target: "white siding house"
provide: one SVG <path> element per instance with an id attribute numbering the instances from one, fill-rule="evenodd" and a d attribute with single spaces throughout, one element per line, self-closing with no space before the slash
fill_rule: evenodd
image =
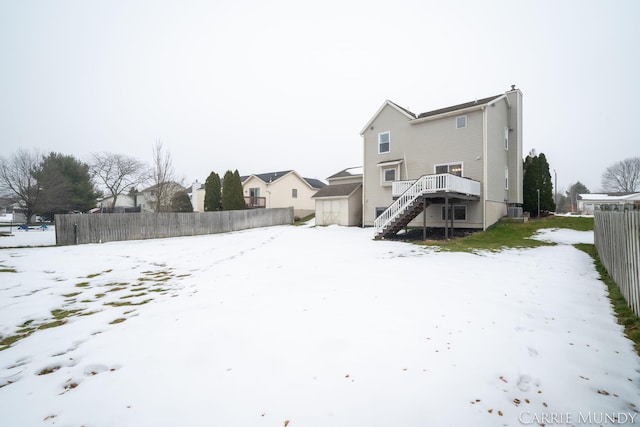
<path id="1" fill-rule="evenodd" d="M 325 187 L 325 183 L 316 179 L 303 177 L 294 170 L 282 171 L 250 175 L 241 177 L 244 196 L 248 207 L 259 207 L 270 208 L 293 207 L 295 217 L 303 217 L 315 212 L 315 203 L 312 198 L 320 188 Z"/>
<path id="2" fill-rule="evenodd" d="M 393 234 L 407 226 L 445 227 L 454 220 L 456 228 L 485 229 L 507 214 L 508 208 L 522 205 L 522 92 L 513 86 L 509 92 L 419 114 L 414 113 L 390 101 L 386 100 L 362 130 L 364 160 L 363 181 L 363 226 L 376 226 L 378 238 Z"/>

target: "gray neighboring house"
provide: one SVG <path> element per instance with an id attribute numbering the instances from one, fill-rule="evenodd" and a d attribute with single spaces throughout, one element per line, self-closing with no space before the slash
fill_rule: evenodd
<path id="1" fill-rule="evenodd" d="M 364 148 L 363 197 L 363 226 L 375 226 L 377 238 L 389 237 L 407 226 L 426 227 L 448 227 L 454 223 L 456 228 L 485 229 L 510 213 L 516 216 L 521 211 L 523 171 L 522 142 L 522 92 L 514 86 L 505 93 L 419 114 L 414 113 L 387 100 L 361 130 Z"/>
<path id="2" fill-rule="evenodd" d="M 136 203 L 142 212 L 156 212 L 156 207 L 158 203 L 157 195 L 158 185 L 153 185 L 138 192 L 135 196 Z M 170 209 L 171 201 L 174 194 L 180 191 L 188 191 L 182 186 L 175 182 L 168 182 L 161 185 L 167 186 L 164 190 L 163 198 L 160 202 L 161 207 L 161 211 L 169 211 Z"/>
<path id="3" fill-rule="evenodd" d="M 21 206 L 20 202 L 14 197 L 0 197 L 0 222 L 7 223 L 23 223 L 27 222 L 25 213 Z M 35 217 L 31 219 L 35 219 Z"/>
<path id="4" fill-rule="evenodd" d="M 345 226 L 361 226 L 362 216 L 362 167 L 347 168 L 327 178 L 329 185 L 322 188 L 312 197 L 315 199 L 315 221 L 316 225 L 331 225 L 335 224 Z"/>
<path id="5" fill-rule="evenodd" d="M 614 193 L 587 193 L 578 195 L 577 206 L 577 210 L 579 214 L 593 215 L 596 209 L 605 210 L 612 210 L 637 209 L 640 207 L 640 192 L 627 193 L 621 192 L 616 192 Z"/>

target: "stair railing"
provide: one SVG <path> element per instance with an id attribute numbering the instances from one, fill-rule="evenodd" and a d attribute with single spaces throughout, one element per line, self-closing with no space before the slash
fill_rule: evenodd
<path id="1" fill-rule="evenodd" d="M 374 221 L 375 234 L 378 235 L 393 221 L 399 217 L 417 198 L 426 193 L 434 193 L 440 191 L 453 191 L 465 194 L 480 195 L 480 183 L 472 180 L 460 177 L 447 173 L 442 174 L 424 175 L 417 180 L 403 193 L 377 218 Z"/>

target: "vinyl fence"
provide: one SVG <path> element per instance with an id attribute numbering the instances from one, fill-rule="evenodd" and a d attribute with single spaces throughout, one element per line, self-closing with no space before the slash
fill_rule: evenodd
<path id="1" fill-rule="evenodd" d="M 632 211 L 595 211 L 594 234 L 595 244 L 601 261 L 609 274 L 617 284 L 628 305 L 636 314 L 640 316 L 640 210 Z"/>
<path id="2" fill-rule="evenodd" d="M 180 213 L 121 213 L 99 214 L 64 214 L 55 216 L 56 245 L 68 245 L 117 241 L 161 238 L 200 235 L 220 233 L 260 227 L 289 224 L 293 222 L 293 208 L 274 208 L 272 209 L 252 209 L 232 211 Z"/>

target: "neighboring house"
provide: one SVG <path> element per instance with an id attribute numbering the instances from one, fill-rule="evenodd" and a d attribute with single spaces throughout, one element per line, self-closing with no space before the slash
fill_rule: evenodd
<path id="1" fill-rule="evenodd" d="M 363 210 L 363 226 L 376 226 L 376 238 L 389 237 L 408 225 L 426 227 L 448 227 L 453 220 L 455 228 L 485 229 L 510 212 L 519 212 L 522 202 L 522 92 L 514 87 L 505 93 L 417 115 L 387 100 L 364 127 L 361 133 L 364 145 Z"/>
<path id="2" fill-rule="evenodd" d="M 119 194 L 116 199 L 115 205 L 113 208 L 113 212 L 118 213 L 128 211 L 133 208 L 137 207 L 136 199 L 136 195 L 124 194 Z M 94 209 L 93 212 L 102 212 L 111 211 L 113 202 L 113 196 L 109 196 L 97 201 L 97 209 Z"/>
<path id="3" fill-rule="evenodd" d="M 136 204 L 140 207 L 142 212 L 156 212 L 156 208 L 158 204 L 158 185 L 154 185 L 140 191 L 136 195 Z M 180 185 L 174 182 L 168 182 L 164 184 L 161 184 L 167 186 L 166 190 L 162 196 L 162 200 L 160 200 L 161 211 L 166 211 L 170 210 L 171 200 L 174 194 L 179 191 L 186 191 L 186 189 Z"/>
<path id="4" fill-rule="evenodd" d="M 23 210 L 19 201 L 16 201 L 16 199 L 11 197 L 0 197 L 0 222 L 13 223 L 26 223 L 26 216 Z"/>
<path id="5" fill-rule="evenodd" d="M 189 195 L 193 208 L 194 212 L 204 212 L 205 187 L 204 184 L 200 183 L 196 180 L 188 190 L 187 188 L 187 194 Z"/>
<path id="6" fill-rule="evenodd" d="M 320 189 L 313 197 L 315 200 L 315 221 L 316 225 L 330 225 L 334 224 L 346 226 L 356 226 L 361 224 L 362 220 L 362 182 L 363 178 L 362 167 L 355 168 L 347 168 L 327 178 L 329 184 Z"/>
<path id="7" fill-rule="evenodd" d="M 282 171 L 250 175 L 241 177 L 244 196 L 249 208 L 270 208 L 293 207 L 295 217 L 303 217 L 315 212 L 315 201 L 311 198 L 317 191 L 327 184 L 319 180 L 310 178 L 304 178 L 293 170 Z"/>
<path id="8" fill-rule="evenodd" d="M 634 209 L 640 209 L 640 192 L 632 193 L 625 193 L 617 192 L 615 193 L 593 193 L 579 194 L 577 201 L 577 210 L 579 214 L 593 215 L 595 210 L 615 210 Z"/>

